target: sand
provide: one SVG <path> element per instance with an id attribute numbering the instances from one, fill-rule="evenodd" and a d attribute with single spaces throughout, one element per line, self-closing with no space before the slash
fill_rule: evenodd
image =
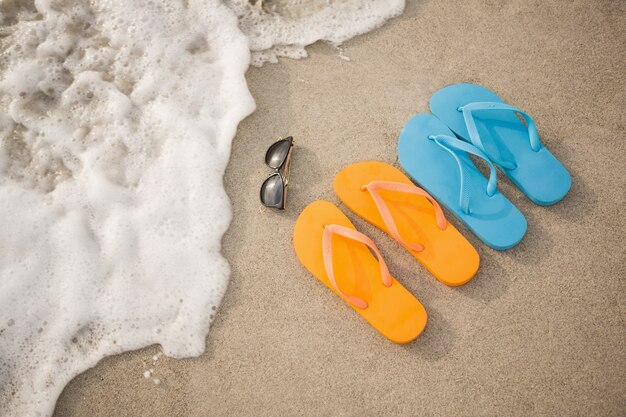
<path id="1" fill-rule="evenodd" d="M 78 377 L 66 388 L 57 405 L 56 416 L 228 416 L 589 415 L 626 415 L 626 221 L 624 217 L 626 176 L 626 1 L 410 1 L 404 14 L 376 31 L 348 42 L 342 52 L 352 60 L 341 60 L 338 50 L 322 44 L 309 48 L 311 59 L 249 69 L 248 80 L 259 109 L 240 125 L 224 184 L 234 207 L 234 220 L 222 243 L 232 267 L 230 286 L 209 335 L 206 354 L 190 360 L 154 359 L 158 346 L 109 358 Z M 439 283 L 404 249 L 340 205 L 332 190 L 333 175 L 347 164 L 372 158 L 397 165 L 396 140 L 404 122 L 414 113 L 425 112 L 430 95 L 439 88 L 455 82 L 474 82 L 487 86 L 534 117 L 544 143 L 569 169 L 574 180 L 571 193 L 552 208 L 535 206 L 505 179 L 500 188 L 521 210 L 530 222 L 527 235 L 519 246 L 505 252 L 492 251 L 461 227 L 480 252 L 483 261 L 477 277 L 463 288 L 449 288 Z M 296 259 L 291 243 L 292 226 L 300 210 L 316 198 L 336 202 L 359 228 L 378 243 L 394 275 L 423 302 L 430 316 L 426 330 L 416 342 L 401 347 L 388 342 L 303 268 Z M 270 170 L 263 164 L 263 152 L 275 138 L 291 134 L 296 141 L 287 211 L 278 212 L 260 208 L 257 189 Z M 159 386 L 143 376 L 152 367 Z"/>

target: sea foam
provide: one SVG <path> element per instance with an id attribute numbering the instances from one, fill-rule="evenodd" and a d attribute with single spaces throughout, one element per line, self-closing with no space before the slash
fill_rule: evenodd
<path id="1" fill-rule="evenodd" d="M 220 253 L 221 239 L 231 220 L 230 205 L 221 183 L 238 123 L 255 109 L 244 79 L 252 50 L 256 65 L 285 56 L 306 56 L 304 46 L 321 39 L 337 43 L 378 26 L 403 10 L 404 1 L 289 1 L 257 2 L 206 0 L 6 0 L 0 6 L 0 416 L 50 416 L 61 390 L 74 376 L 97 363 L 102 357 L 158 343 L 169 357 L 186 357 L 202 354 L 208 329 L 228 283 L 229 266 Z"/>
<path id="2" fill-rule="evenodd" d="M 237 14 L 242 31 L 248 36 L 252 53 L 252 64 L 258 66 L 266 62 L 276 63 L 278 57 L 303 58 L 308 56 L 304 47 L 322 39 L 336 46 L 355 36 L 369 31 L 380 26 L 387 20 L 402 13 L 405 4 L 404 0 L 282 0 L 264 1 L 258 0 L 252 5 L 248 0 L 226 0 L 226 4 Z"/>

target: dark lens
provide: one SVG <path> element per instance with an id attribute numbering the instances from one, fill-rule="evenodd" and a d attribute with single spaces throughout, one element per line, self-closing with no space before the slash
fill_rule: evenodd
<path id="1" fill-rule="evenodd" d="M 260 194 L 260 198 L 263 205 L 270 207 L 279 208 L 283 208 L 283 202 L 284 188 L 283 184 L 282 179 L 278 173 L 273 174 L 265 180 L 261 187 Z"/>
<path id="2" fill-rule="evenodd" d="M 270 146 L 266 153 L 265 160 L 267 165 L 274 169 L 279 169 L 285 160 L 292 144 L 292 137 L 289 137 L 278 141 Z"/>

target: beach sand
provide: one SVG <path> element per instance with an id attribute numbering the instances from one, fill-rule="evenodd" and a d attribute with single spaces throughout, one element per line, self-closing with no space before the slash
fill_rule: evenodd
<path id="1" fill-rule="evenodd" d="M 309 47 L 310 58 L 249 69 L 248 82 L 259 109 L 240 125 L 224 181 L 235 215 L 222 244 L 232 268 L 231 282 L 208 337 L 206 353 L 198 358 L 179 360 L 157 357 L 158 346 L 109 358 L 73 380 L 59 398 L 55 416 L 233 416 L 584 415 L 626 415 L 626 219 L 624 215 L 626 174 L 626 1 L 410 1 L 404 14 L 378 30 L 345 43 L 342 53 L 351 60 L 340 59 L 340 51 L 322 43 Z M 505 252 L 492 251 L 459 226 L 481 255 L 482 265 L 476 278 L 464 287 L 449 288 L 436 281 L 406 250 L 343 207 L 332 191 L 333 175 L 350 162 L 375 159 L 398 165 L 396 141 L 403 124 L 415 113 L 427 112 L 429 95 L 445 85 L 460 82 L 481 83 L 498 93 L 504 100 L 529 112 L 535 119 L 543 142 L 570 170 L 574 182 L 569 196 L 553 207 L 537 207 L 500 175 L 501 190 L 528 217 L 528 233 L 519 246 Z M 377 242 L 392 272 L 425 306 L 430 317 L 424 333 L 413 343 L 401 346 L 388 342 L 300 265 L 291 246 L 292 227 L 300 211 L 315 199 L 326 199 L 339 205 L 357 227 Z M 292 134 L 296 139 L 287 211 L 279 212 L 259 208 L 258 188 L 270 171 L 263 163 L 264 151 L 276 138 Z M 152 367 L 158 385 L 143 376 Z"/>

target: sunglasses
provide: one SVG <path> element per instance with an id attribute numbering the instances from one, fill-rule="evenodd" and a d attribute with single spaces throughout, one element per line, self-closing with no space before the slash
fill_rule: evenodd
<path id="1" fill-rule="evenodd" d="M 262 204 L 267 207 L 283 210 L 285 208 L 289 175 L 289 168 L 292 151 L 294 144 L 293 137 L 289 136 L 276 142 L 269 147 L 265 156 L 265 163 L 275 171 L 263 182 L 260 191 L 260 199 Z"/>

